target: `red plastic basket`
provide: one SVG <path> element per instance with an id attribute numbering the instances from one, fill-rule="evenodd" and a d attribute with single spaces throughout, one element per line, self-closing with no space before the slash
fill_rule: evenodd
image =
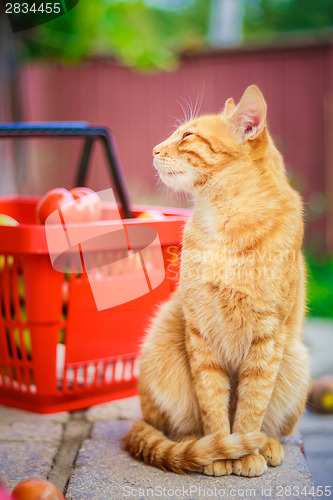
<path id="1" fill-rule="evenodd" d="M 114 399 L 135 395 L 137 391 L 137 365 L 140 343 L 151 316 L 159 303 L 167 299 L 170 293 L 177 285 L 179 251 L 184 223 L 188 216 L 188 210 L 160 209 L 166 220 L 157 221 L 152 219 L 123 219 L 124 226 L 147 225 L 157 230 L 163 252 L 166 275 L 164 281 L 151 292 L 127 303 L 98 312 L 86 274 L 66 274 L 55 271 L 51 264 L 45 233 L 45 227 L 34 224 L 36 199 L 9 198 L 0 200 L 0 213 L 6 213 L 23 223 L 15 227 L 0 226 L 0 403 L 40 413 L 74 410 Z M 115 267 L 112 279 L 116 280 L 128 279 L 130 285 L 131 276 L 123 269 Z M 136 206 L 133 213 L 145 211 L 152 207 Z"/>
<path id="2" fill-rule="evenodd" d="M 140 347 L 144 332 L 157 305 L 168 298 L 178 282 L 179 254 L 184 224 L 189 215 L 189 210 L 158 208 L 165 216 L 164 220 L 130 218 L 121 220 L 125 228 L 133 225 L 150 226 L 157 230 L 162 249 L 166 274 L 162 283 L 150 292 L 136 299 L 121 305 L 100 311 L 97 310 L 87 275 L 57 272 L 52 267 L 46 239 L 45 227 L 35 224 L 35 209 L 38 198 L 0 198 L 0 213 L 8 214 L 19 221 L 20 225 L 14 227 L 0 226 L 0 403 L 6 405 L 42 413 L 80 409 L 95 404 L 137 394 L 137 365 Z M 121 269 L 116 262 L 107 278 L 117 283 L 121 280 L 135 279 L 136 270 Z M 99 226 L 112 218 L 112 209 L 104 206 L 103 221 L 94 223 Z M 135 215 L 152 207 L 132 205 L 131 210 Z M 109 251 L 115 253 L 114 261 L 120 261 L 114 248 Z M 125 204 L 119 211 L 123 217 Z"/>

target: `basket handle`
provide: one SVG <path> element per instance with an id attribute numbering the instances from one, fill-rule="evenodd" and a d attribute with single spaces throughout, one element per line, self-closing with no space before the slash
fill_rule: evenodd
<path id="1" fill-rule="evenodd" d="M 21 123 L 4 123 L 0 124 L 0 138 L 56 137 L 81 137 L 85 139 L 81 156 L 76 175 L 76 186 L 80 185 L 84 185 L 87 175 L 93 145 L 95 140 L 100 140 L 103 144 L 111 178 L 114 182 L 122 208 L 124 218 L 133 218 L 133 214 L 130 207 L 129 197 L 120 163 L 114 138 L 112 133 L 107 127 L 94 127 L 85 122 L 23 122 Z"/>

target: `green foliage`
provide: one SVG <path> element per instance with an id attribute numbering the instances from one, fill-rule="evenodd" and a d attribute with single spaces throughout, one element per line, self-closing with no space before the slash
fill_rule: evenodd
<path id="1" fill-rule="evenodd" d="M 180 52 L 196 49 L 206 45 L 213 0 L 180 0 L 173 2 L 154 0 L 137 0 L 80 0 L 77 6 L 64 15 L 45 24 L 18 34 L 22 38 L 23 54 L 25 58 L 39 58 L 60 61 L 76 62 L 100 54 L 112 54 L 123 63 L 141 70 L 169 69 L 175 66 Z M 333 27 L 333 0 L 251 0 L 244 0 L 244 31 L 245 41 L 261 36 L 265 38 L 274 38 L 277 34 L 293 31 L 320 30 Z M 179 5 L 174 8 L 157 8 L 161 5 Z"/>
<path id="2" fill-rule="evenodd" d="M 250 37 L 254 35 L 264 35 L 273 37 L 276 33 L 282 33 L 294 31 L 319 30 L 325 29 L 333 27 L 333 0 L 327 0 L 245 0 L 245 8 L 244 29 L 245 37 Z"/>
<path id="3" fill-rule="evenodd" d="M 141 0 L 128 1 L 106 0 L 93 1 L 89 0 L 80 0 L 79 4 L 73 9 L 63 16 L 26 32 L 22 32 L 24 54 L 25 58 L 40 58 L 73 62 L 100 54 L 112 54 L 126 65 L 138 68 L 142 70 L 161 69 L 170 69 L 177 63 L 178 53 L 204 44 L 207 20 L 209 11 L 209 1 L 203 0 L 193 0 L 185 3 L 186 7 L 176 10 L 160 10 L 148 6 Z"/>
<path id="4" fill-rule="evenodd" d="M 308 250 L 305 254 L 308 271 L 308 282 L 307 291 L 309 315 L 327 318 L 333 318 L 333 254 L 326 254 L 321 256 L 317 256 Z"/>

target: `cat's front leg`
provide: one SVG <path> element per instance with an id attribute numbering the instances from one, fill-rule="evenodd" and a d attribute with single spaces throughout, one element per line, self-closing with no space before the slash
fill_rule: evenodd
<path id="1" fill-rule="evenodd" d="M 209 344 L 200 331 L 191 325 L 187 325 L 186 330 L 186 347 L 195 391 L 201 413 L 203 429 L 205 435 L 216 433 L 222 436 L 230 435 L 230 426 L 228 409 L 230 385 L 229 376 L 226 370 L 218 363 L 214 354 Z M 206 475 L 217 476 L 228 475 L 232 473 L 232 460 L 219 460 L 206 465 L 202 470 Z"/>
<path id="2" fill-rule="evenodd" d="M 218 362 L 209 344 L 200 331 L 191 325 L 186 325 L 186 347 L 194 386 L 201 413 L 203 429 L 205 435 L 214 433 L 218 433 L 222 436 L 230 434 L 230 427 L 228 410 L 230 385 L 229 376 L 227 372 Z"/>
<path id="3" fill-rule="evenodd" d="M 243 434 L 261 429 L 264 415 L 272 393 L 282 358 L 283 348 L 281 337 L 278 342 L 274 336 L 259 336 L 253 340 L 248 354 L 240 369 L 238 381 L 238 399 L 233 428 L 233 432 Z M 267 469 L 267 464 L 265 458 L 257 452 L 233 461 L 233 471 L 235 474 L 249 477 L 262 475 Z"/>

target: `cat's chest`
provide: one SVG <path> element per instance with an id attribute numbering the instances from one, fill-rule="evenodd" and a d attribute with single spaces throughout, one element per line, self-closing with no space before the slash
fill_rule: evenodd
<path id="1" fill-rule="evenodd" d="M 208 286 L 213 291 L 218 288 L 222 290 L 227 287 L 242 287 L 246 284 L 251 285 L 254 280 L 253 271 L 255 267 L 253 256 L 229 248 L 221 242 L 207 242 L 202 234 L 200 239 L 194 239 L 191 235 L 184 238 L 181 269 L 181 279 L 186 282 L 186 287 L 193 288 Z"/>
<path id="2" fill-rule="evenodd" d="M 241 290 L 244 284 L 241 277 L 245 264 L 237 256 L 231 255 L 223 248 L 215 248 L 211 246 L 187 245 L 186 238 L 184 242 L 181 271 L 181 283 L 186 319 L 193 324 L 207 339 L 220 360 L 234 368 L 240 365 L 250 346 L 252 334 L 252 326 L 250 322 L 244 321 L 245 311 L 241 310 L 242 305 L 230 299 L 236 289 Z"/>

